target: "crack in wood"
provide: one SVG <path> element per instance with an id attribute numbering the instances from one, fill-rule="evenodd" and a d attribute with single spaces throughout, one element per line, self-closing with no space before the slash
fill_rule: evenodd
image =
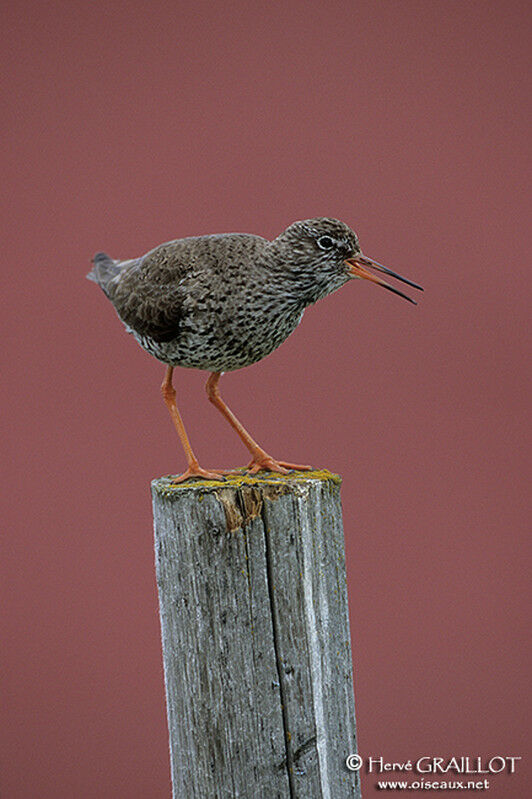
<path id="1" fill-rule="evenodd" d="M 284 738 L 285 744 L 285 758 L 283 762 L 287 771 L 290 799 L 296 799 L 296 791 L 293 770 L 293 759 L 290 732 L 288 726 L 288 714 L 287 710 L 285 676 L 283 671 L 281 654 L 279 648 L 279 633 L 277 625 L 276 608 L 272 569 L 272 558 L 268 527 L 263 505 L 261 509 L 261 516 L 263 524 L 266 555 L 266 574 L 272 624 L 274 649 L 279 685 Z"/>
<path id="2" fill-rule="evenodd" d="M 287 487 L 282 485 L 263 485 L 259 488 L 252 486 L 241 486 L 237 488 L 222 488 L 214 494 L 224 508 L 227 531 L 232 532 L 247 527 L 250 522 L 261 515 L 264 499 L 275 500 L 287 492 Z"/>

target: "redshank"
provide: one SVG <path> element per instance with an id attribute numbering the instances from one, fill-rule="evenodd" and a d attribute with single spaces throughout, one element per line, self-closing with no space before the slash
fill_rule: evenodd
<path id="1" fill-rule="evenodd" d="M 256 363 L 274 350 L 297 328 L 306 307 L 338 289 L 355 277 L 369 280 L 413 302 L 411 298 L 373 273 L 383 273 L 422 291 L 421 287 L 362 254 L 356 233 L 343 222 L 330 218 L 316 218 L 293 223 L 272 241 L 250 234 L 225 234 L 183 238 L 162 244 L 141 257 L 129 260 L 116 260 L 101 252 L 96 254 L 88 278 L 99 284 L 128 330 L 144 349 L 167 366 L 161 391 L 186 454 L 188 469 L 173 481 L 180 482 L 191 477 L 224 480 L 222 471 L 202 469 L 192 449 L 177 404 L 172 379 L 174 367 L 179 366 L 211 371 L 206 387 L 208 397 L 235 430 L 253 457 L 247 468 L 252 474 L 262 470 L 285 473 L 292 469 L 311 468 L 275 459 L 257 444 L 222 399 L 219 388 L 221 374 Z"/>

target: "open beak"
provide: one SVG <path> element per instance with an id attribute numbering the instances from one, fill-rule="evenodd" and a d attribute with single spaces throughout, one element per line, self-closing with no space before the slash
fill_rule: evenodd
<path id="1" fill-rule="evenodd" d="M 402 297 L 412 303 L 417 304 L 413 299 L 375 275 L 369 271 L 364 267 L 369 267 L 375 271 L 384 273 L 418 290 L 423 290 L 423 288 L 415 283 L 403 277 L 380 264 L 361 254 L 355 257 L 346 259 L 345 262 L 349 267 L 349 271 L 352 276 L 362 278 L 378 284 Z"/>

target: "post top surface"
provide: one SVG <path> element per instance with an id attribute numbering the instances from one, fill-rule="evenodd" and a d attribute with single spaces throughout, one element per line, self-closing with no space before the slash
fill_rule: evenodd
<path id="1" fill-rule="evenodd" d="M 225 476 L 223 481 L 206 480 L 199 478 L 190 479 L 178 484 L 172 482 L 172 475 L 154 479 L 151 484 L 154 492 L 168 496 L 172 494 L 177 495 L 185 491 L 213 491 L 230 488 L 239 488 L 243 486 L 287 486 L 315 481 L 331 482 L 339 486 L 343 480 L 340 476 L 325 469 L 306 471 L 295 471 L 285 474 L 263 472 L 252 476 L 243 469 Z"/>

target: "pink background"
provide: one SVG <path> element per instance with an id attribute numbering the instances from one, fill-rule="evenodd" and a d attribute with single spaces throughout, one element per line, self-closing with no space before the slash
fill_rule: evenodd
<path id="1" fill-rule="evenodd" d="M 92 253 L 103 248 L 116 257 L 133 257 L 170 238 L 211 232 L 246 231 L 273 237 L 296 219 L 320 215 L 337 216 L 356 228 L 366 253 L 426 286 L 418 309 L 370 284 L 353 283 L 308 311 L 298 331 L 268 360 L 223 378 L 223 394 L 262 444 L 276 456 L 328 467 L 344 475 L 343 494 L 360 752 L 398 760 L 430 755 L 521 755 L 517 775 L 492 777 L 491 799 L 527 796 L 529 696 L 527 590 L 529 544 L 525 532 L 527 401 L 525 359 L 530 247 L 525 179 L 529 132 L 530 6 L 524 2 L 439 1 L 234 3 L 98 2 L 15 2 L 4 6 L 1 56 L 6 132 L 2 186 L 3 402 L 7 447 L 3 462 L 4 633 L 3 796 L 7 799 L 141 799 L 170 796 L 169 767 L 148 484 L 153 476 L 182 470 L 185 462 L 158 391 L 164 368 L 128 338 L 101 292 L 84 278 Z M 206 466 L 244 464 L 246 452 L 203 395 L 204 374 L 179 369 L 175 385 L 194 446 Z M 373 775 L 363 775 L 364 797 L 378 796 Z"/>

